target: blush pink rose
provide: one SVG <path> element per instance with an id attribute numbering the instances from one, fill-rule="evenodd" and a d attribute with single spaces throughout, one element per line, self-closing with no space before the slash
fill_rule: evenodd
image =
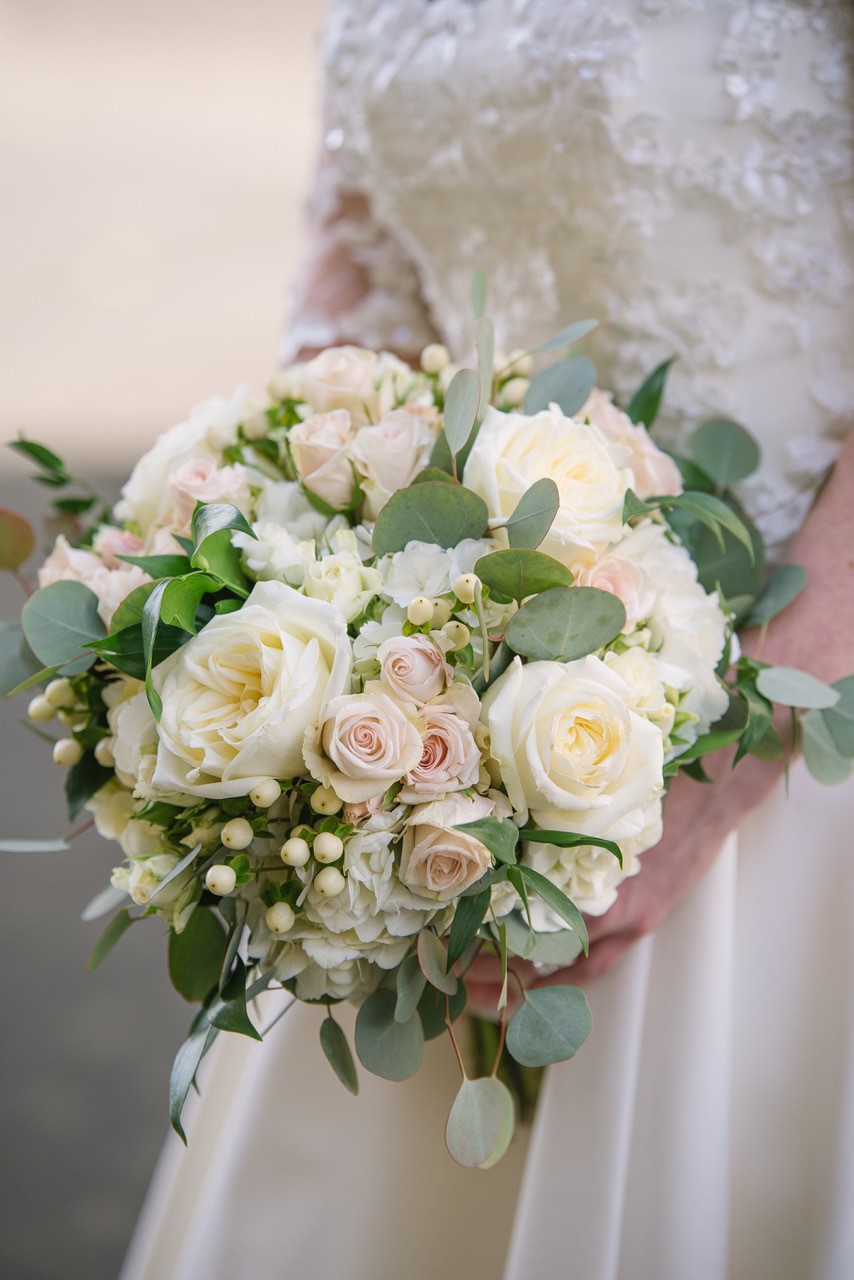
<path id="1" fill-rule="evenodd" d="M 230 503 L 248 515 L 251 496 L 247 472 L 241 464 L 218 467 L 211 457 L 195 456 L 188 459 L 170 475 L 169 486 L 173 496 L 174 505 L 173 518 L 176 525 L 182 528 L 189 526 L 197 502 L 207 503 L 220 502 Z"/>
<path id="2" fill-rule="evenodd" d="M 413 812 L 403 838 L 400 878 L 410 888 L 417 892 L 426 893 L 443 901 L 450 901 L 479 880 L 492 864 L 492 856 L 489 850 L 469 833 L 458 831 L 454 827 L 488 816 L 493 811 L 493 802 L 485 797 L 466 798 L 455 796 L 420 806 Z"/>
<path id="3" fill-rule="evenodd" d="M 335 409 L 330 412 L 315 414 L 291 428 L 288 438 L 293 458 L 303 485 L 336 509 L 343 509 L 352 503 L 355 489 L 355 478 L 349 456 L 353 433 L 350 415 L 345 409 Z"/>
<path id="4" fill-rule="evenodd" d="M 404 409 L 396 409 L 387 414 L 374 426 L 366 426 L 359 429 L 353 442 L 352 456 L 366 492 L 370 517 L 375 518 L 382 506 L 394 492 L 407 486 L 418 471 L 427 464 L 432 434 L 423 419 Z"/>
<path id="5" fill-rule="evenodd" d="M 591 566 L 579 568 L 576 574 L 576 585 L 593 587 L 613 594 L 620 599 L 626 609 L 626 623 L 622 630 L 624 634 L 630 633 L 638 623 L 649 617 L 655 607 L 656 595 L 654 587 L 645 571 L 635 563 L 615 557 L 606 557 Z"/>
<path id="6" fill-rule="evenodd" d="M 124 562 L 119 559 L 120 556 L 139 556 L 143 553 L 144 542 L 140 537 L 126 530 L 113 526 L 101 526 L 93 537 L 93 549 L 100 557 L 104 566 L 109 569 L 116 569 Z"/>
<path id="7" fill-rule="evenodd" d="M 414 707 L 410 704 L 400 705 L 378 689 L 360 694 L 340 696 L 329 701 L 319 726 L 307 732 L 304 748 L 305 762 L 312 775 L 345 802 L 356 803 L 383 795 L 388 788 L 418 763 L 422 754 L 422 742 Z"/>
<path id="8" fill-rule="evenodd" d="M 626 464 L 633 473 L 634 480 L 633 489 L 640 498 L 645 499 L 653 496 L 678 495 L 683 489 L 681 474 L 675 462 L 654 444 L 645 427 L 632 423 L 628 416 L 614 405 L 610 395 L 596 387 L 577 416 L 581 419 L 588 419 L 599 428 L 610 442 L 628 448 L 630 455 Z"/>
<path id="9" fill-rule="evenodd" d="M 480 710 L 480 701 L 470 686 L 455 684 L 449 689 L 446 696 L 422 708 L 419 714 L 425 726 L 422 736 L 422 755 L 420 761 L 404 776 L 404 785 L 397 798 L 401 803 L 418 804 L 437 799 L 450 793 L 472 787 L 478 782 L 482 755 L 476 741 L 475 732 Z"/>
<path id="10" fill-rule="evenodd" d="M 397 696 L 420 706 L 441 694 L 453 677 L 453 671 L 439 648 L 428 638 L 420 633 L 405 637 L 395 637 L 380 644 L 377 655 L 381 668 L 380 680 Z"/>

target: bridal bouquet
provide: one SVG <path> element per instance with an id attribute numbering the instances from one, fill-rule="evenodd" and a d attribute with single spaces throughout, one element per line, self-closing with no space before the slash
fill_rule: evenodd
<path id="1" fill-rule="evenodd" d="M 802 584 L 791 565 L 760 592 L 761 544 L 728 498 L 727 483 L 748 471 L 752 441 L 735 423 L 705 424 L 679 466 L 648 435 L 665 375 L 658 369 L 625 413 L 595 386 L 591 363 L 576 354 L 533 375 L 530 353 L 495 354 L 488 321 L 480 320 L 477 370 L 455 369 L 443 347 L 427 348 L 417 372 L 389 354 L 342 346 L 274 375 L 269 402 L 211 400 L 161 437 L 136 466 L 118 504 L 76 541 L 59 535 L 17 624 L 2 631 L 7 684 L 44 686 L 28 706 L 36 727 L 60 720 L 52 758 L 64 770 L 71 816 L 84 809 L 124 856 L 88 917 L 119 907 L 92 955 L 96 964 L 134 921 L 155 916 L 169 926 L 169 969 L 177 990 L 201 1006 L 174 1066 L 169 1100 L 175 1129 L 202 1058 L 220 1029 L 260 1038 L 251 1001 L 266 989 L 318 1006 L 321 1047 L 344 1085 L 357 1092 L 357 1067 L 334 1006 L 344 999 L 357 1003 L 355 1054 L 365 1069 L 396 1081 L 417 1071 L 426 1039 L 448 1031 L 464 1074 L 446 1129 L 450 1153 L 464 1165 L 487 1167 L 502 1156 L 514 1128 L 513 1098 L 494 1070 L 468 1078 L 454 1028 L 466 1004 L 465 973 L 483 948 L 500 957 L 505 979 L 496 1014 L 508 1054 L 527 1067 L 572 1057 L 591 1029 L 584 993 L 568 984 L 521 990 L 508 1018 L 508 955 L 550 966 L 569 964 L 588 943 L 583 915 L 603 913 L 661 835 L 666 782 L 681 768 L 701 777 L 704 754 L 738 740 L 740 753 L 781 751 L 771 700 L 799 708 L 807 756 L 824 776 L 847 771 L 853 749 L 839 705 L 852 691 L 737 656 L 732 633 L 734 615 L 765 622 Z M 21 517 L 2 515 L 3 564 L 17 570 L 33 546 Z M 20 440 L 45 483 L 66 494 L 73 481 L 51 450 Z M 73 493 L 57 500 L 66 518 L 93 514 L 95 498 Z M 753 586 L 730 600 L 718 588 L 737 561 Z M 592 325 L 568 328 L 540 351 L 570 350 Z M 714 578 L 702 569 L 703 547 L 714 562 Z"/>

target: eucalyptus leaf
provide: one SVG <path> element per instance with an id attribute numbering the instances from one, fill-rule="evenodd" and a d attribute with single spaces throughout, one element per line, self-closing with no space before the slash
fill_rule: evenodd
<path id="1" fill-rule="evenodd" d="M 19 690 L 40 674 L 42 670 L 58 671 L 58 666 L 47 668 L 37 659 L 26 642 L 19 618 L 0 621 L 0 696 L 8 695 Z"/>
<path id="2" fill-rule="evenodd" d="M 559 331 L 545 342 L 535 349 L 537 353 L 546 353 L 564 347 L 568 347 L 581 340 L 597 327 L 599 322 L 592 319 L 587 319 L 574 322 Z"/>
<path id="3" fill-rule="evenodd" d="M 506 530 L 511 548 L 535 548 L 544 540 L 560 508 L 560 496 L 556 483 L 550 478 L 546 477 L 537 481 L 523 494 L 516 507 L 504 526 Z"/>
<path id="4" fill-rule="evenodd" d="M 519 830 L 515 823 L 508 819 L 501 819 L 491 816 L 456 825 L 454 829 L 464 832 L 475 838 L 491 852 L 499 862 L 510 864 L 515 863 L 516 859 L 515 849 L 519 839 Z"/>
<path id="5" fill-rule="evenodd" d="M 750 540 L 750 550 L 728 531 L 695 526 L 692 536 L 684 536 L 676 521 L 671 518 L 670 523 L 686 545 L 697 566 L 699 581 L 708 592 L 720 590 L 733 612 L 740 596 L 746 597 L 750 605 L 759 592 L 764 569 L 764 546 L 761 536 L 750 521 L 744 521 Z"/>
<path id="6" fill-rule="evenodd" d="M 439 482 L 448 484 L 452 484 L 456 483 L 452 475 L 448 472 L 436 466 L 430 466 L 418 473 L 411 482 L 412 486 L 429 482 Z"/>
<path id="7" fill-rule="evenodd" d="M 34 593 L 24 605 L 21 616 L 23 630 L 29 645 L 35 655 L 45 666 L 64 665 L 68 674 L 77 674 L 89 668 L 96 661 L 93 653 L 80 654 L 80 649 L 105 635 L 105 628 L 98 613 L 98 599 L 90 589 L 77 581 L 61 580 Z"/>
<path id="8" fill-rule="evenodd" d="M 487 285 L 486 274 L 482 267 L 477 267 L 473 273 L 470 296 L 471 304 L 474 315 L 479 319 L 483 314 L 485 309 L 487 294 Z"/>
<path id="9" fill-rule="evenodd" d="M 508 1051 L 515 1060 L 524 1066 L 533 1067 L 544 1066 L 571 1058 L 588 1037 L 592 1028 L 591 1014 L 584 991 L 574 986 L 550 985 L 526 990 L 524 1001 L 508 1026 L 506 1041 Z"/>
<path id="10" fill-rule="evenodd" d="M 739 424 L 727 418 L 715 418 L 702 423 L 693 434 L 690 441 L 690 446 L 693 457 L 702 470 L 713 480 L 720 489 L 725 489 L 751 475 L 759 465 L 761 456 L 759 446 L 749 432 Z"/>
<path id="11" fill-rule="evenodd" d="M 494 327 L 490 319 L 482 318 L 478 324 L 476 342 L 478 369 L 479 399 L 476 420 L 481 422 L 492 399 L 494 376 Z"/>
<path id="12" fill-rule="evenodd" d="M 488 911 L 491 897 L 490 889 L 486 888 L 476 895 L 463 896 L 458 899 L 450 933 L 446 964 L 449 969 L 461 958 L 475 937 Z"/>
<path id="13" fill-rule="evenodd" d="M 454 457 L 462 450 L 469 438 L 476 422 L 480 395 L 480 382 L 477 374 L 467 369 L 459 369 L 449 384 L 445 399 L 443 418 L 445 436 L 451 453 Z"/>
<path id="14" fill-rule="evenodd" d="M 506 928 L 508 947 L 513 954 L 537 963 L 549 965 L 570 965 L 578 956 L 582 950 L 580 941 L 576 933 L 567 927 L 547 932 L 533 931 L 515 911 L 501 920 Z"/>
<path id="15" fill-rule="evenodd" d="M 117 913 L 107 926 L 95 945 L 89 957 L 86 968 L 89 973 L 96 970 L 137 917 L 131 916 L 127 908 Z"/>
<path id="16" fill-rule="evenodd" d="M 506 1085 L 495 1077 L 484 1077 L 476 1080 L 464 1079 L 450 1112 L 446 1127 L 446 1146 L 455 1163 L 467 1168 L 489 1169 L 505 1154 L 513 1135 L 515 1120 L 515 1109 L 512 1095 Z"/>
<path id="17" fill-rule="evenodd" d="M 505 641 L 514 652 L 532 660 L 553 660 L 570 661 L 596 652 L 617 637 L 625 624 L 625 607 L 614 594 L 589 587 L 572 587 L 547 590 L 527 601 L 510 620 L 505 631 Z"/>
<path id="18" fill-rule="evenodd" d="M 396 980 L 397 999 L 395 1009 L 395 1020 L 402 1023 L 407 1022 L 415 1012 L 424 991 L 427 981 L 420 964 L 418 955 L 413 953 L 402 962 L 397 971 Z"/>
<path id="19" fill-rule="evenodd" d="M 843 756 L 854 756 L 854 674 L 835 682 L 832 687 L 839 695 L 839 700 L 834 706 L 823 711 L 824 721 L 838 749 Z"/>
<path id="20" fill-rule="evenodd" d="M 480 497 L 462 486 L 436 482 L 427 482 L 397 491 L 382 508 L 375 524 L 373 537 L 374 553 L 378 556 L 402 550 L 411 540 L 432 543 L 444 548 L 452 548 L 465 539 L 480 537 L 486 529 L 488 518 L 487 506 Z"/>
<path id="21" fill-rule="evenodd" d="M 397 997 L 395 992 L 381 988 L 373 993 L 362 1005 L 356 1018 L 355 1039 L 357 1055 L 366 1069 L 382 1078 L 398 1081 L 409 1078 L 419 1069 L 423 1055 L 424 1035 L 420 1018 L 416 1013 L 405 1022 L 396 1022 L 395 1015 Z"/>
<path id="22" fill-rule="evenodd" d="M 525 413 L 531 415 L 547 409 L 551 403 L 556 403 L 565 416 L 572 417 L 584 406 L 596 381 L 596 371 L 591 361 L 586 356 L 577 356 L 552 366 L 536 374 L 531 382 L 526 395 L 524 406 Z"/>
<path id="23" fill-rule="evenodd" d="M 358 1095 L 359 1089 L 357 1072 L 344 1029 L 329 1015 L 322 1021 L 320 1029 L 320 1039 L 322 1050 L 338 1078 L 351 1094 Z"/>
<path id="24" fill-rule="evenodd" d="M 813 709 L 832 708 L 840 699 L 840 692 L 809 674 L 793 668 L 783 667 L 768 667 L 759 672 L 756 679 L 756 686 L 760 693 L 770 700 L 786 706 Z"/>
<path id="25" fill-rule="evenodd" d="M 645 380 L 631 398 L 627 412 L 633 422 L 644 424 L 649 431 L 659 412 L 668 373 L 676 357 L 671 357 L 659 365 Z"/>
<path id="26" fill-rule="evenodd" d="M 6 839 L 0 840 L 0 852 L 7 853 L 36 853 L 45 852 L 49 853 L 67 851 L 70 847 L 63 838 L 42 840 L 36 839 Z"/>
<path id="27" fill-rule="evenodd" d="M 464 982 L 460 980 L 455 996 L 446 997 L 430 984 L 426 984 L 418 1005 L 418 1016 L 421 1022 L 424 1039 L 431 1040 L 444 1033 L 446 1029 L 445 1019 L 446 999 L 452 1024 L 456 1022 L 465 1010 L 467 1002 L 467 994 Z"/>
<path id="28" fill-rule="evenodd" d="M 781 565 L 771 576 L 765 584 L 746 621 L 749 626 L 764 625 L 780 613 L 794 601 L 804 588 L 808 576 L 806 570 L 798 564 Z"/>
<path id="29" fill-rule="evenodd" d="M 573 576 L 570 570 L 551 557 L 541 552 L 524 548 L 512 548 L 494 552 L 480 558 L 474 566 L 474 571 L 498 602 L 505 603 L 514 600 L 519 602 L 528 597 L 556 587 L 568 587 L 572 585 Z"/>
<path id="30" fill-rule="evenodd" d="M 170 978 L 174 987 L 184 999 L 193 1002 L 203 1001 L 218 985 L 226 944 L 226 932 L 211 909 L 196 907 L 181 933 L 170 931 L 168 950 L 168 965 Z"/>
<path id="31" fill-rule="evenodd" d="M 581 913 L 575 904 L 545 876 L 530 867 L 521 864 L 517 869 L 531 888 L 535 890 L 548 907 L 564 920 L 579 937 L 585 956 L 588 952 L 589 942 L 587 928 Z"/>
<path id="32" fill-rule="evenodd" d="M 22 516 L 11 510 L 0 508 L 0 570 L 15 571 L 23 565 L 35 549 L 35 533 L 29 522 Z"/>
<path id="33" fill-rule="evenodd" d="M 848 779 L 854 766 L 851 759 L 840 752 L 820 710 L 811 710 L 801 717 L 802 745 L 805 763 L 811 774 L 821 783 L 827 785 L 836 785 Z"/>
<path id="34" fill-rule="evenodd" d="M 112 885 L 108 885 L 91 900 L 81 914 L 81 918 L 85 923 L 94 920 L 111 911 L 125 901 L 128 896 L 126 891 Z"/>
<path id="35" fill-rule="evenodd" d="M 444 945 L 431 928 L 423 928 L 417 937 L 417 954 L 420 966 L 428 982 L 446 995 L 454 995 L 457 988 L 457 978 L 450 970 L 447 953 Z"/>

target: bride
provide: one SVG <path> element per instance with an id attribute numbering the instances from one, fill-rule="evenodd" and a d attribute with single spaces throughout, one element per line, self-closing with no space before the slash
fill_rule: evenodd
<path id="1" fill-rule="evenodd" d="M 473 266 L 485 268 L 499 344 L 506 349 L 539 342 L 568 320 L 594 315 L 603 323 L 588 343 L 602 383 L 624 397 L 660 361 L 674 355 L 662 438 L 675 447 L 697 421 L 721 412 L 743 421 L 761 441 L 764 463 L 741 497 L 779 553 L 803 523 L 786 555 L 810 570 L 808 591 L 761 637 L 744 638 L 764 658 L 833 680 L 854 669 L 851 545 L 854 448 L 839 443 L 854 418 L 854 207 L 851 68 L 854 10 L 839 0 L 508 0 L 338 0 L 326 33 L 327 129 L 312 211 L 312 236 L 285 357 L 346 340 L 411 356 L 437 338 L 462 360 L 472 343 L 468 292 Z M 124 1280 L 365 1278 L 578 1276 L 579 1280 L 840 1280 L 854 1273 L 854 868 L 849 835 L 854 787 L 819 790 L 796 764 L 785 796 L 780 767 L 752 760 L 731 775 L 724 760 L 714 789 L 681 778 L 668 799 L 666 836 L 606 915 L 591 922 L 592 954 L 571 979 L 587 982 L 595 1032 L 574 1061 L 550 1068 L 533 1130 L 488 1174 L 453 1166 L 440 1140 L 456 1069 L 443 1038 L 413 1081 L 395 1085 L 365 1076 L 358 1101 L 342 1090 L 318 1054 L 313 1010 L 295 1007 L 259 1047 L 239 1036 L 215 1047 L 189 1127 L 190 1150 L 168 1144 L 122 1275 Z M 838 454 L 838 463 L 804 524 L 817 490 Z"/>

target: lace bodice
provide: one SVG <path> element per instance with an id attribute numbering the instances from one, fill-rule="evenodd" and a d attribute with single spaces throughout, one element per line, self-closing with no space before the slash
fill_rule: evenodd
<path id="1" fill-rule="evenodd" d="M 364 299 L 343 315 L 299 315 L 293 340 L 317 345 L 344 337 L 416 351 L 436 329 L 459 358 L 471 347 L 472 323 L 468 297 L 473 266 L 485 267 L 498 342 L 504 349 L 539 342 L 567 321 L 593 315 L 603 323 L 588 345 L 604 383 L 625 396 L 658 361 L 675 354 L 663 427 L 674 438 L 700 417 L 721 411 L 742 420 L 760 438 L 765 461 L 746 498 L 773 541 L 787 536 L 805 514 L 815 479 L 834 457 L 834 441 L 854 417 L 854 183 L 852 179 L 852 60 L 854 8 L 844 0 L 376 0 L 368 4 L 338 0 L 325 39 L 327 86 L 326 156 L 314 212 L 355 255 L 367 277 Z M 348 220 L 328 216 L 343 192 L 362 194 L 371 217 Z"/>

